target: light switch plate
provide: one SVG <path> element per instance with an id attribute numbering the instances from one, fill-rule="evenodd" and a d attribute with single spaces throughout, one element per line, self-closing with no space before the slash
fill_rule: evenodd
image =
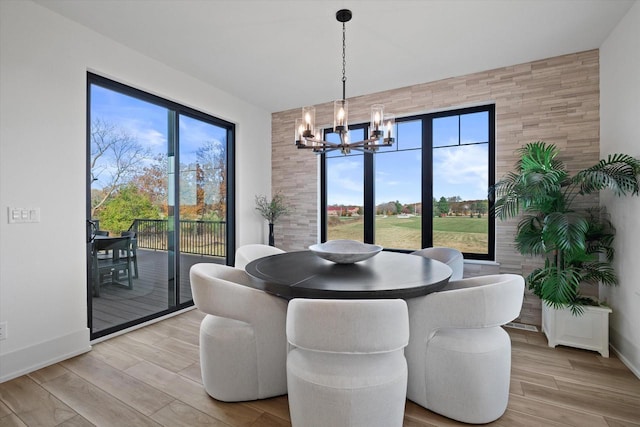
<path id="1" fill-rule="evenodd" d="M 8 207 L 8 224 L 19 223 L 35 223 L 40 222 L 40 208 L 24 208 Z"/>

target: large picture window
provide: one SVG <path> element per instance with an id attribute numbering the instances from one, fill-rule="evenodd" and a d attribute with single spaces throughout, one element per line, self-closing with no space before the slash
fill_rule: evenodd
<path id="1" fill-rule="evenodd" d="M 488 105 L 396 119 L 396 142 L 374 154 L 356 152 L 345 157 L 338 152 L 330 152 L 323 155 L 321 199 L 324 207 L 322 215 L 322 240 L 350 239 L 382 245 L 385 249 L 410 252 L 427 246 L 445 246 L 459 249 L 468 259 L 494 260 L 494 224 L 487 196 L 489 186 L 494 183 L 495 121 L 495 107 Z M 367 126 L 357 126 L 349 132 L 360 132 L 353 139 L 363 138 Z"/>

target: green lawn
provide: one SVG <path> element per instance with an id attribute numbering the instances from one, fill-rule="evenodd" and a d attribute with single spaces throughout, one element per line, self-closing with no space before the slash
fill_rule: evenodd
<path id="1" fill-rule="evenodd" d="M 486 253 L 488 246 L 488 230 L 487 217 L 480 218 L 460 217 L 437 217 L 433 219 L 434 237 L 434 246 L 444 246 L 453 247 L 465 252 Z M 399 218 L 395 216 L 382 217 L 378 216 L 375 223 L 376 235 L 376 243 L 388 248 L 407 249 L 421 249 L 421 217 Z M 341 239 L 363 240 L 363 220 L 361 216 L 357 218 L 341 218 L 340 224 L 328 227 L 328 240 Z"/>

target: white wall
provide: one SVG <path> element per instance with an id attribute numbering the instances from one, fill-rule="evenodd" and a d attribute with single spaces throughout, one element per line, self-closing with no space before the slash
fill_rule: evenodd
<path id="1" fill-rule="evenodd" d="M 237 244 L 261 242 L 264 235 L 263 222 L 254 210 L 254 194 L 270 194 L 270 152 L 271 118 L 269 113 L 129 49 L 29 1 L 1 0 L 0 5 L 0 322 L 7 322 L 8 339 L 0 341 L 0 382 L 89 349 L 89 332 L 87 328 L 85 246 L 86 74 L 89 70 L 230 121 L 236 123 L 237 171 Z M 7 206 L 41 208 L 41 222 L 32 224 L 8 224 Z"/>
<path id="2" fill-rule="evenodd" d="M 603 44 L 600 51 L 600 66 L 601 74 L 600 83 L 601 153 L 603 157 L 612 153 L 625 153 L 640 159 L 640 2 L 636 1 L 631 9 Z M 617 198 L 609 192 L 603 192 L 600 203 L 608 208 L 617 231 L 615 246 L 616 251 L 615 266 L 621 284 L 616 288 L 601 287 L 600 296 L 607 299 L 613 310 L 610 320 L 610 338 L 611 344 L 628 366 L 640 377 L 640 296 L 640 197 Z"/>

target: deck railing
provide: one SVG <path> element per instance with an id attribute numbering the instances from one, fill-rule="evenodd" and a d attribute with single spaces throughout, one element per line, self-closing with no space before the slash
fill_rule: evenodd
<path id="1" fill-rule="evenodd" d="M 186 253 L 226 257 L 226 252 L 225 238 L 226 234 L 226 222 L 219 221 L 181 220 L 179 224 L 180 230 L 180 246 L 181 252 Z M 167 220 L 145 219 L 135 219 L 129 230 L 136 232 L 138 248 L 142 248 L 156 250 L 168 250 L 169 224 Z"/>

